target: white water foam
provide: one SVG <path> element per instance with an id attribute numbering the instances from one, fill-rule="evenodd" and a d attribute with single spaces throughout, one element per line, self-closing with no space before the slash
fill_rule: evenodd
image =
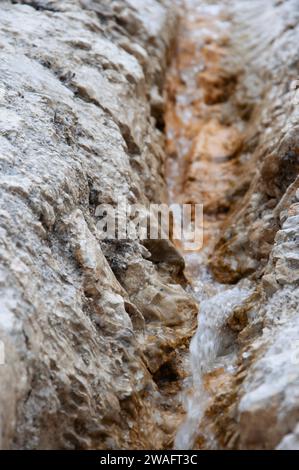
<path id="1" fill-rule="evenodd" d="M 192 449 L 195 440 L 198 435 L 200 424 L 205 412 L 207 403 L 209 396 L 204 387 L 203 380 L 205 374 L 214 368 L 221 345 L 221 330 L 230 314 L 236 306 L 240 305 L 251 293 L 250 289 L 237 287 L 222 291 L 210 298 L 201 302 L 198 318 L 198 325 L 197 330 L 190 344 L 190 363 L 192 383 L 191 393 L 187 393 L 184 398 L 184 405 L 187 413 L 187 417 L 179 429 L 175 441 L 175 448 L 181 450 Z M 214 447 L 213 436 L 209 435 L 204 436 L 209 442 L 209 447 Z"/>

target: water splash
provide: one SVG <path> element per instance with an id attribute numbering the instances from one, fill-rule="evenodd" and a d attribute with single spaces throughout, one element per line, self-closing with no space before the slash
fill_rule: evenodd
<path id="1" fill-rule="evenodd" d="M 242 146 L 243 130 L 247 124 L 239 114 L 234 97 L 236 82 L 236 70 L 240 71 L 240 60 L 236 69 L 231 52 L 232 18 L 231 12 L 238 3 L 226 0 L 183 0 L 182 5 L 181 24 L 178 35 L 177 49 L 167 80 L 167 102 L 165 118 L 168 156 L 166 170 L 170 202 L 204 203 L 204 248 L 199 252 L 184 254 L 186 265 L 185 275 L 193 287 L 192 291 L 199 303 L 198 329 L 191 343 L 189 362 L 190 376 L 185 385 L 186 391 L 183 396 L 183 402 L 187 417 L 179 429 L 175 441 L 175 449 L 192 449 L 199 434 L 199 428 L 211 398 L 205 387 L 204 379 L 207 373 L 221 367 L 232 373 L 235 356 L 233 348 L 227 346 L 232 339 L 225 329 L 226 320 L 236 306 L 241 304 L 250 293 L 250 287 L 243 283 L 232 288 L 216 282 L 208 270 L 209 259 L 220 236 L 222 224 L 226 220 L 228 211 L 233 209 L 239 194 L 235 189 L 240 185 L 240 163 L 238 154 Z M 207 428 L 204 437 L 208 448 L 218 447 L 212 435 Z"/>
<path id="2" fill-rule="evenodd" d="M 220 292 L 208 299 L 201 302 L 198 318 L 198 327 L 196 333 L 191 342 L 190 347 L 190 362 L 192 382 L 192 387 L 191 392 L 186 395 L 184 404 L 187 414 L 187 418 L 181 426 L 177 434 L 175 442 L 175 448 L 183 450 L 192 449 L 195 440 L 199 432 L 199 427 L 205 412 L 209 396 L 204 386 L 204 375 L 215 367 L 220 365 L 219 354 L 221 350 L 223 334 L 221 331 L 228 317 L 236 306 L 240 305 L 252 292 L 249 288 L 237 287 Z M 212 435 L 208 434 L 204 436 L 209 443 L 209 448 L 215 447 L 215 443 Z M 219 285 L 220 290 L 224 287 Z"/>

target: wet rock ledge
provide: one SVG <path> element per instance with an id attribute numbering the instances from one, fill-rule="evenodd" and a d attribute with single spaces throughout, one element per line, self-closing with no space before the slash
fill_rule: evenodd
<path id="1" fill-rule="evenodd" d="M 172 395 L 180 380 L 180 361 L 193 330 L 197 307 L 181 285 L 182 258 L 171 245 L 160 251 L 155 244 L 144 246 L 134 241 L 105 243 L 97 239 L 95 209 L 100 202 L 116 205 L 119 196 L 125 196 L 130 203 L 165 202 L 163 134 L 163 90 L 165 69 L 177 23 L 172 0 L 117 0 L 113 1 L 79 0 L 33 0 L 28 1 L 2 1 L 0 5 L 0 169 L 0 238 L 0 340 L 4 343 L 5 364 L 0 366 L 0 447 L 5 448 L 87 449 L 162 448 L 171 446 L 180 409 Z"/>

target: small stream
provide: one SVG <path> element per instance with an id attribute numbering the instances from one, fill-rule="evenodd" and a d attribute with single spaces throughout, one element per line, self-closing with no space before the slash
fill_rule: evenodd
<path id="1" fill-rule="evenodd" d="M 238 159 L 238 152 L 242 144 L 242 136 L 245 124 L 234 110 L 232 98 L 237 79 L 233 71 L 223 64 L 230 55 L 231 17 L 229 11 L 229 1 L 213 2 L 198 0 L 186 0 L 181 3 L 182 12 L 175 56 L 169 74 L 167 84 L 168 101 L 166 116 L 167 146 L 168 159 L 167 164 L 167 177 L 169 192 L 169 201 L 179 203 L 204 203 L 204 247 L 197 252 L 184 253 L 186 265 L 186 275 L 191 285 L 191 290 L 199 304 L 198 327 L 190 345 L 189 364 L 189 376 L 186 380 L 182 398 L 186 416 L 177 433 L 175 443 L 175 449 L 193 449 L 200 435 L 202 444 L 198 448 L 217 448 L 213 434 L 206 426 L 204 430 L 200 426 L 211 398 L 205 381 L 205 375 L 214 370 L 224 370 L 228 375 L 234 372 L 234 350 L 231 339 L 224 331 L 225 322 L 234 308 L 251 294 L 250 283 L 245 282 L 233 287 L 215 281 L 209 270 L 208 262 L 225 220 L 234 202 L 230 195 L 239 178 L 240 166 Z"/>

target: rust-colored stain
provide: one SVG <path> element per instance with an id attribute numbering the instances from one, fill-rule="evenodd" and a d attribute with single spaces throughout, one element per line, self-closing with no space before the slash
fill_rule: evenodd
<path id="1" fill-rule="evenodd" d="M 238 190 L 244 174 L 244 164 L 239 161 L 244 139 L 244 121 L 238 112 L 235 97 L 240 71 L 231 69 L 227 60 L 230 54 L 230 22 L 223 9 L 217 14 L 196 8 L 183 10 L 174 58 L 168 75 L 166 88 L 167 98 L 165 119 L 166 127 L 166 148 L 167 154 L 166 171 L 169 193 L 169 201 L 179 203 L 204 204 L 204 241 L 203 248 L 192 254 L 185 253 L 186 275 L 191 284 L 196 285 L 197 278 L 202 275 L 202 266 L 207 266 L 216 244 L 220 237 L 222 228 L 240 197 Z M 205 376 L 205 386 L 211 398 L 208 411 L 212 414 L 215 397 L 221 397 L 217 402 L 219 406 L 227 406 L 227 396 L 231 386 L 232 377 L 221 368 Z M 206 446 L 200 431 L 194 447 L 200 449 Z"/>

